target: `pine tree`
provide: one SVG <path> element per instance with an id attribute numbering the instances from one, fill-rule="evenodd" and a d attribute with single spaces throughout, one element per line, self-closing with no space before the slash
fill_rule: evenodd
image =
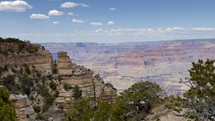
<path id="1" fill-rule="evenodd" d="M 187 112 L 185 114 L 187 117 L 192 118 L 196 120 L 215 120 L 215 71 L 214 60 L 206 60 L 205 62 L 202 60 L 200 60 L 196 63 L 192 62 L 192 67 L 189 71 L 190 77 L 188 81 L 190 83 L 191 87 L 184 95 L 187 101 L 185 103 L 185 108 L 188 108 Z"/>

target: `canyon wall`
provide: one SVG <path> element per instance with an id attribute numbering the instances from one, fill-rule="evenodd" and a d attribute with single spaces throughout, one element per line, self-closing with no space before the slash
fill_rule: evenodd
<path id="1" fill-rule="evenodd" d="M 114 102 L 117 96 L 117 90 L 109 83 L 105 84 L 101 77 L 97 74 L 94 74 L 93 70 L 88 69 L 83 66 L 72 63 L 70 58 L 67 54 L 67 52 L 58 52 L 58 61 L 53 61 L 52 55 L 49 51 L 45 50 L 43 46 L 40 45 L 21 42 L 22 43 L 0 43 L 0 67 L 4 70 L 0 70 L 0 84 L 2 84 L 11 92 L 10 99 L 12 103 L 15 108 L 18 120 L 23 121 L 29 121 L 38 119 L 43 118 L 44 120 L 55 121 L 62 121 L 65 116 L 65 112 L 71 110 L 72 105 L 75 100 L 73 97 L 74 91 L 74 87 L 78 86 L 82 93 L 81 97 L 86 98 L 91 97 L 97 101 L 103 101 Z M 35 112 L 35 106 L 36 106 L 44 111 Z M 13 80 L 10 80 L 9 76 L 13 78 Z M 49 104 L 53 99 L 53 103 Z M 26 91 L 29 94 L 25 94 Z M 48 108 L 47 105 L 51 105 Z M 26 82 L 22 81 L 25 80 Z"/>
<path id="2" fill-rule="evenodd" d="M 189 76 L 188 70 L 193 65 L 190 63 L 195 62 L 199 59 L 215 59 L 214 52 L 215 54 L 215 39 L 198 39 L 194 40 L 179 40 L 165 41 L 143 42 L 116 43 L 115 44 L 81 43 L 55 43 L 43 44 L 46 49 L 55 54 L 58 51 L 67 51 L 72 61 L 78 64 L 83 65 L 88 68 L 90 68 L 95 72 L 100 74 L 103 78 L 105 82 L 112 83 L 116 87 L 119 92 L 129 87 L 133 84 L 139 81 L 149 81 L 154 82 L 158 84 L 166 90 L 167 94 L 172 95 L 180 95 L 189 88 L 189 84 L 185 78 Z M 181 79 L 183 83 L 179 83 Z"/>
<path id="3" fill-rule="evenodd" d="M 88 69 L 83 66 L 78 65 L 71 63 L 70 57 L 68 56 L 66 52 L 60 52 L 58 53 L 58 57 L 57 66 L 59 75 L 61 79 L 61 82 L 64 83 L 68 84 L 68 85 L 73 87 L 77 85 L 81 88 L 83 97 L 92 97 L 96 96 L 98 98 L 96 99 L 101 99 L 105 96 L 115 99 L 117 95 L 116 94 L 116 89 L 115 89 L 111 86 L 105 85 L 101 77 L 97 75 L 94 75 L 94 73 L 92 70 Z"/>
<path id="4" fill-rule="evenodd" d="M 33 65 L 39 70 L 48 73 L 52 73 L 52 62 L 53 62 L 51 53 L 50 53 L 46 50 L 40 45 L 36 44 L 29 44 L 24 46 L 30 47 L 25 50 L 23 49 L 25 48 L 19 48 L 18 44 L 16 43 L 1 43 L 0 48 L 1 48 L 0 55 L 0 65 L 10 64 L 11 65 L 23 65 L 25 64 L 33 66 Z M 6 52 L 8 53 L 3 53 Z"/>

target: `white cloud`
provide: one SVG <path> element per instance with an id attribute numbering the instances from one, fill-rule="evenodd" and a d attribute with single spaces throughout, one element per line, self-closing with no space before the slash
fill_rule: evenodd
<path id="1" fill-rule="evenodd" d="M 68 15 L 73 16 L 79 16 L 79 14 L 71 12 L 69 12 Z"/>
<path id="2" fill-rule="evenodd" d="M 192 28 L 192 30 L 197 31 L 215 31 L 215 28 Z"/>
<path id="3" fill-rule="evenodd" d="M 79 6 L 79 4 L 74 2 L 66 2 L 60 5 L 62 6 L 60 7 L 65 8 L 73 8 Z"/>
<path id="4" fill-rule="evenodd" d="M 88 7 L 90 6 L 82 3 L 70 2 L 66 2 L 60 5 L 62 6 L 60 7 L 65 8 L 70 8 L 79 7 L 77 6 L 82 7 Z"/>
<path id="5" fill-rule="evenodd" d="M 100 22 L 91 22 L 91 25 L 94 26 L 102 26 L 104 24 Z"/>
<path id="6" fill-rule="evenodd" d="M 167 31 L 171 31 L 180 30 L 185 30 L 185 28 L 179 27 L 175 27 L 171 28 L 166 28 Z"/>
<path id="7" fill-rule="evenodd" d="M 50 17 L 43 14 L 33 14 L 29 17 L 32 19 L 49 19 Z"/>
<path id="8" fill-rule="evenodd" d="M 172 35 L 179 36 L 184 34 L 189 33 L 189 30 L 186 29 L 181 27 L 175 27 L 171 28 L 125 28 L 121 29 L 123 28 L 113 29 L 108 30 L 98 29 L 97 30 L 90 32 L 95 34 L 112 35 L 135 36 L 153 36 Z"/>
<path id="9" fill-rule="evenodd" d="M 117 9 L 115 8 L 109 8 L 110 11 L 115 11 Z"/>
<path id="10" fill-rule="evenodd" d="M 59 22 L 58 21 L 54 21 L 53 24 L 59 24 Z"/>
<path id="11" fill-rule="evenodd" d="M 170 40 L 186 39 L 203 38 L 214 38 L 215 36 L 215 27 L 214 29 L 210 29 L 206 28 L 202 29 L 203 27 L 200 29 L 193 28 L 173 27 L 166 27 L 164 28 L 126 28 L 106 29 L 96 29 L 92 31 L 73 30 L 68 33 L 64 32 L 56 34 L 41 33 L 41 35 L 36 33 L 34 34 L 22 34 L 22 36 L 17 37 L 35 41 L 41 40 L 39 41 L 41 42 L 47 40 L 54 41 L 59 42 L 59 40 L 68 40 L 67 42 L 75 41 L 77 42 L 81 40 L 87 42 L 116 42 L 124 42 L 141 41 Z M 200 31 L 200 30 L 204 30 L 205 31 Z M 210 30 L 211 31 L 206 31 L 206 30 Z"/>
<path id="12" fill-rule="evenodd" d="M 27 3 L 27 2 L 20 0 L 17 0 L 13 1 L 4 1 L 0 2 L 0 11 L 10 11 L 21 12 L 25 12 L 27 8 L 28 9 L 32 9 L 32 6 Z"/>
<path id="13" fill-rule="evenodd" d="M 24 34 L 20 34 L 20 36 L 41 36 L 41 34 L 39 33 L 34 34 L 36 33 L 22 33 Z"/>
<path id="14" fill-rule="evenodd" d="M 72 19 L 72 22 L 75 23 L 80 23 L 78 24 L 84 23 L 84 21 L 80 19 Z"/>
<path id="15" fill-rule="evenodd" d="M 48 14 L 50 16 L 60 16 L 64 14 L 65 13 L 57 10 L 50 10 Z"/>
<path id="16" fill-rule="evenodd" d="M 116 23 L 114 21 L 110 21 L 106 23 L 109 25 L 114 25 Z"/>
<path id="17" fill-rule="evenodd" d="M 88 7 L 90 6 L 82 3 L 79 3 L 79 6 L 84 7 Z"/>

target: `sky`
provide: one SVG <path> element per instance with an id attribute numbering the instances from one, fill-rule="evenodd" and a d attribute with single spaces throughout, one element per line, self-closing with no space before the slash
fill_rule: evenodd
<path id="1" fill-rule="evenodd" d="M 187 39 L 215 38 L 215 0 L 0 0 L 0 37 L 13 37 L 28 40 L 34 43 L 41 43 L 54 42 L 58 43 L 69 42 L 90 42 L 107 43 L 130 42 L 136 42 L 153 41 L 164 40 Z"/>

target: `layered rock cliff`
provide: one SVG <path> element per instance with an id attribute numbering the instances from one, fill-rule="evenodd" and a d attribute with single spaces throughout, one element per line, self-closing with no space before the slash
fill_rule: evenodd
<path id="1" fill-rule="evenodd" d="M 81 97 L 85 98 L 92 97 L 98 101 L 102 100 L 106 101 L 111 102 L 115 100 L 117 95 L 116 89 L 110 84 L 105 84 L 100 76 L 93 73 L 93 71 L 82 66 L 72 63 L 69 57 L 66 52 L 58 52 L 58 60 L 54 62 L 50 53 L 46 50 L 41 45 L 33 44 L 26 42 L 19 41 L 13 42 L 9 42 L 5 41 L 0 44 L 0 85 L 3 85 L 11 94 L 10 98 L 16 110 L 18 120 L 23 121 L 41 120 L 60 121 L 64 120 L 64 114 L 71 108 L 73 103 L 75 99 L 73 98 L 74 90 L 75 85 L 79 87 L 82 93 Z"/>
<path id="2" fill-rule="evenodd" d="M 143 42 L 135 42 L 112 44 L 84 43 L 52 43 L 42 44 L 53 53 L 55 53 L 58 51 L 67 51 L 69 55 L 75 63 L 80 64 L 92 69 L 94 72 L 98 73 L 103 77 L 105 82 L 110 82 L 116 87 L 118 91 L 122 91 L 128 88 L 133 84 L 139 81 L 146 81 L 155 82 L 165 89 L 168 95 L 180 95 L 189 88 L 188 83 L 186 79 L 189 76 L 188 69 L 191 68 L 191 62 L 195 62 L 199 59 L 214 59 L 215 47 L 215 39 L 196 39 L 194 40 L 179 40 L 165 41 Z M 181 79 L 183 83 L 179 83 Z"/>
<path id="3" fill-rule="evenodd" d="M 81 88 L 83 97 L 92 97 L 96 96 L 98 99 L 101 98 L 103 99 L 103 96 L 109 95 L 114 96 L 111 98 L 116 98 L 116 89 L 113 88 L 113 87 L 106 84 L 105 85 L 101 77 L 97 75 L 94 75 L 94 73 L 92 70 L 88 69 L 83 66 L 78 65 L 71 63 L 70 58 L 67 54 L 66 52 L 59 52 L 58 55 L 57 67 L 59 75 L 61 79 L 61 82 L 64 83 L 68 84 L 68 85 L 73 87 L 76 85 L 77 85 Z"/>
<path id="4" fill-rule="evenodd" d="M 25 64 L 29 65 L 33 65 L 39 70 L 47 73 L 51 73 L 52 71 L 51 67 L 52 63 L 52 58 L 51 54 L 40 45 L 38 44 L 31 44 L 27 42 L 22 42 L 16 43 L 18 42 L 10 43 L 5 42 L 0 44 L 0 65 L 10 64 L 11 65 L 21 65 Z"/>

